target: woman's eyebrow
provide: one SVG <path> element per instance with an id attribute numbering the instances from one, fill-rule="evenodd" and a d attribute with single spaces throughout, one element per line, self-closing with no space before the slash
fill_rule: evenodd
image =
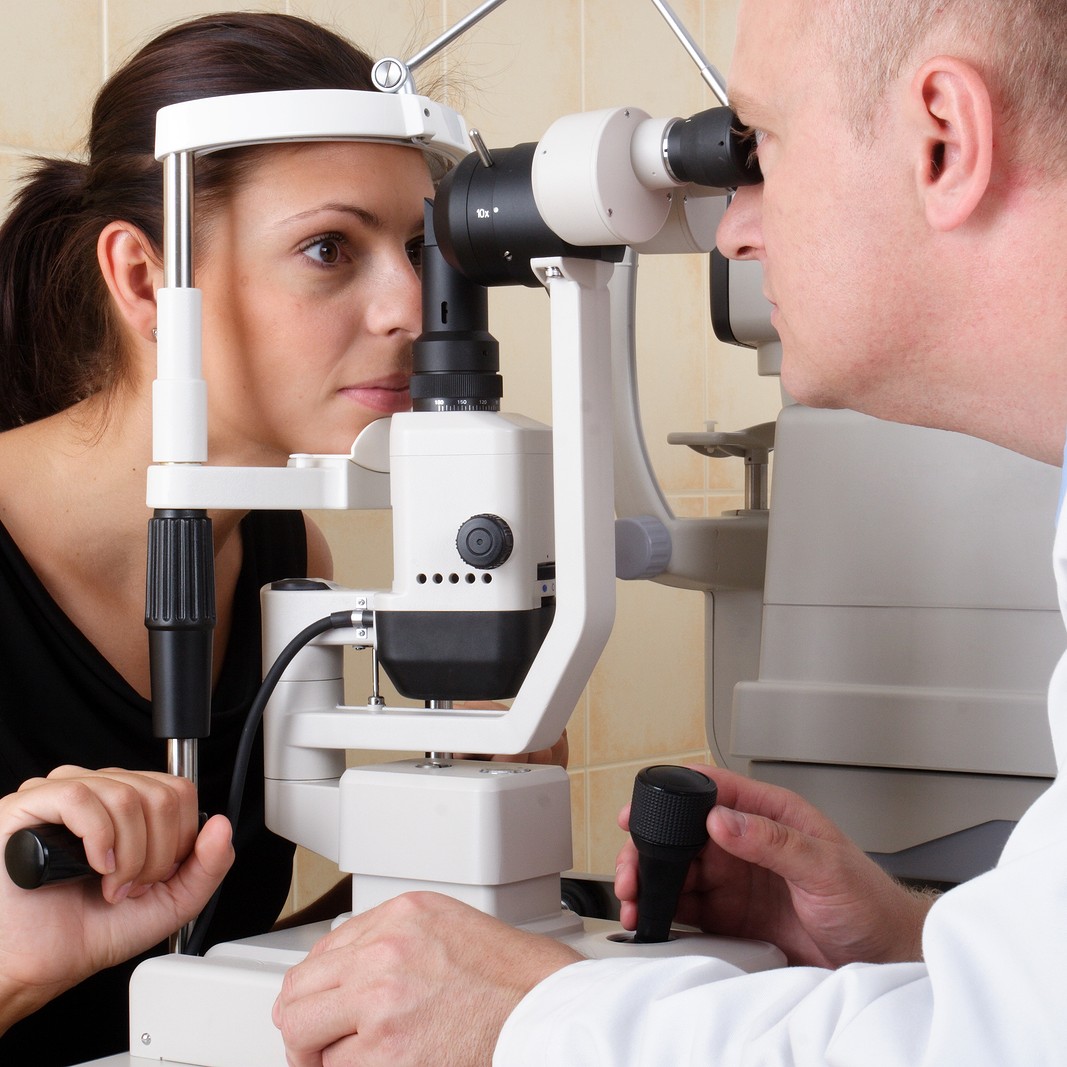
<path id="1" fill-rule="evenodd" d="M 381 218 L 373 212 L 365 208 L 350 204 L 338 202 L 328 202 L 305 211 L 297 213 L 280 221 L 279 225 L 286 225 L 294 222 L 298 222 L 325 212 L 333 212 L 351 215 L 360 220 L 364 225 L 373 230 L 380 230 L 384 228 L 384 224 Z"/>

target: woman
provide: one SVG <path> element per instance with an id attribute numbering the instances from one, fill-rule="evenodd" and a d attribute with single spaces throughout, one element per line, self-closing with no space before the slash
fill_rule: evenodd
<path id="1" fill-rule="evenodd" d="M 161 34 L 110 79 L 95 102 L 86 163 L 41 160 L 24 185 L 0 233 L 0 426 L 0 602 L 4 616 L 0 678 L 0 845 L 14 829 L 41 821 L 65 822 L 85 837 L 87 854 L 104 878 L 25 893 L 0 876 L 0 1028 L 0 1063 L 76 1063 L 126 1049 L 126 986 L 139 956 L 197 912 L 231 863 L 228 824 L 216 817 L 197 835 L 195 810 L 222 811 L 240 727 L 261 675 L 258 589 L 273 578 L 331 573 L 325 539 L 297 513 L 213 513 L 217 599 L 212 737 L 200 747 L 200 795 L 165 774 L 163 744 L 151 736 L 147 640 L 143 620 L 147 519 L 144 472 L 151 458 L 150 393 L 155 364 L 156 290 L 162 283 L 161 167 L 153 158 L 155 111 L 169 103 L 205 96 L 284 89 L 371 89 L 369 58 L 322 27 L 284 15 L 235 14 L 204 17 Z M 209 462 L 228 465 L 281 465 L 291 452 L 343 452 L 368 421 L 409 407 L 410 346 L 420 327 L 419 262 L 423 198 L 433 191 L 424 156 L 414 148 L 335 142 L 219 152 L 197 163 L 197 282 L 204 299 L 204 370 L 210 400 Z M 209 943 L 267 930 L 282 908 L 290 882 L 292 846 L 264 829 L 260 763 L 252 766 L 232 864 L 209 935 Z M 149 773 L 82 770 L 117 765 Z"/>

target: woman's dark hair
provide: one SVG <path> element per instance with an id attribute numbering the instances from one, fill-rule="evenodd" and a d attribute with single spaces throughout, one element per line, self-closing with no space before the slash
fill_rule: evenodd
<path id="1" fill-rule="evenodd" d="M 141 229 L 162 256 L 162 167 L 154 158 L 155 119 L 158 109 L 169 104 L 209 96 L 291 89 L 371 89 L 371 59 L 358 48 L 321 26 L 293 16 L 262 13 L 215 14 L 178 25 L 152 40 L 104 84 L 94 104 L 85 162 L 39 158 L 20 188 L 0 235 L 0 430 L 46 417 L 100 391 L 112 391 L 127 375 L 121 333 L 97 260 L 97 237 L 109 222 L 122 219 Z M 212 154 L 198 159 L 196 179 L 197 214 L 210 218 L 210 206 L 233 189 L 253 148 Z"/>

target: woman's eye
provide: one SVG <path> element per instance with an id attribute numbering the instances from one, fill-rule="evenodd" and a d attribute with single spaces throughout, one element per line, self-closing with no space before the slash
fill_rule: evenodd
<path id="1" fill-rule="evenodd" d="M 423 262 L 424 241 L 420 238 L 408 244 L 405 249 L 408 259 L 416 273 L 421 275 L 421 270 Z"/>
<path id="2" fill-rule="evenodd" d="M 343 257 L 342 240 L 339 236 L 329 235 L 322 235 L 307 244 L 300 250 L 306 255 L 317 263 L 323 266 L 332 266 L 340 262 Z"/>

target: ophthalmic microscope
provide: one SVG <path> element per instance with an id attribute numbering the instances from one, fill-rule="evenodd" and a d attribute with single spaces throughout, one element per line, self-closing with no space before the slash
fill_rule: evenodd
<path id="1" fill-rule="evenodd" d="M 588 956 L 713 954 L 751 971 L 782 965 L 784 957 L 771 945 L 670 930 L 678 878 L 699 840 L 714 790 L 673 769 L 654 768 L 635 785 L 635 834 L 652 883 L 666 856 L 674 889 L 642 898 L 644 919 L 635 938 L 605 920 L 585 920 L 560 906 L 560 872 L 570 867 L 569 783 L 563 768 L 454 759 L 451 752 L 524 752 L 549 745 L 561 734 L 611 630 L 616 580 L 612 356 L 632 308 L 609 288 L 615 268 L 634 252 L 708 251 L 725 189 L 756 179 L 725 106 L 687 119 L 656 119 L 633 107 L 561 118 L 538 143 L 494 152 L 466 134 L 456 113 L 414 93 L 406 74 L 386 92 L 302 91 L 198 100 L 163 108 L 157 119 L 156 153 L 164 171 L 166 284 L 159 294 L 159 369 L 154 391 L 154 462 L 148 477 L 148 503 L 156 510 L 150 540 L 148 619 L 161 724 L 176 773 L 195 773 L 195 738 L 204 736 L 213 606 L 209 509 L 392 507 L 395 579 L 390 590 L 353 590 L 315 579 L 284 580 L 263 591 L 265 682 L 262 697 L 267 825 L 353 872 L 353 913 L 415 887 L 446 892 L 516 926 L 563 939 Z M 414 347 L 413 410 L 368 426 L 345 456 L 293 456 L 285 469 L 220 468 L 207 464 L 206 392 L 200 372 L 200 299 L 193 280 L 192 208 L 196 157 L 225 148 L 313 140 L 355 140 L 405 144 L 454 163 L 427 214 L 423 333 Z M 329 923 L 213 947 L 204 957 L 182 951 L 145 962 L 131 982 L 131 1053 L 105 1062 L 160 1061 L 218 1067 L 285 1062 L 269 1013 L 285 970 L 304 956 Z M 487 286 L 540 285 L 551 295 L 552 428 L 501 410 L 495 342 L 487 330 Z M 372 663 L 372 694 L 362 707 L 344 704 L 343 647 L 367 650 Z M 347 749 L 424 750 L 425 758 L 346 769 Z M 657 565 L 656 535 L 622 538 L 629 568 Z M 638 808 L 664 804 L 689 822 L 665 832 Z M 422 706 L 389 707 L 377 692 L 379 665 L 401 694 Z M 762 529 L 739 515 L 722 553 Z M 375 69 L 383 83 L 404 66 L 390 59 Z M 510 707 L 470 708 L 466 701 L 511 699 Z M 190 727 L 186 708 L 202 709 Z"/>
<path id="2" fill-rule="evenodd" d="M 167 289 L 161 299 L 157 437 L 149 500 L 157 509 L 150 623 L 161 735 L 171 738 L 171 769 L 195 773 L 195 737 L 206 735 L 212 588 L 207 508 L 393 508 L 396 578 L 390 591 L 359 591 L 301 579 L 264 592 L 264 659 L 276 684 L 265 719 L 268 815 L 272 828 L 354 871 L 354 911 L 415 886 L 449 892 L 509 921 L 565 939 L 589 955 L 708 951 L 752 970 L 781 962 L 773 949 L 675 932 L 667 943 L 637 944 L 613 924 L 580 919 L 559 909 L 559 872 L 570 867 L 566 776 L 557 769 L 451 759 L 450 751 L 522 751 L 551 743 L 562 729 L 611 625 L 614 574 L 707 591 L 707 735 L 718 762 L 804 792 L 894 872 L 926 880 L 955 882 L 990 865 L 1008 828 L 1054 774 L 1041 693 L 1063 636 L 1042 553 L 1020 548 L 1042 542 L 1040 499 L 1055 497 L 1054 472 L 977 441 L 788 404 L 777 425 L 731 434 L 672 434 L 672 440 L 716 457 L 745 457 L 746 508 L 718 519 L 676 520 L 651 476 L 634 401 L 633 301 L 637 253 L 708 251 L 731 177 L 685 169 L 732 142 L 705 117 L 666 123 L 629 108 L 564 119 L 537 145 L 492 152 L 466 134 L 457 115 L 415 94 L 407 64 L 385 59 L 375 70 L 383 94 L 282 95 L 261 103 L 209 101 L 160 116 L 160 150 L 168 202 Z M 294 456 L 285 470 L 222 470 L 208 466 L 188 215 L 194 157 L 228 145 L 336 137 L 408 143 L 456 163 L 426 227 L 443 256 L 430 253 L 414 412 L 372 425 L 344 456 Z M 131 987 L 131 1051 L 107 1063 L 280 1064 L 285 1061 L 268 1015 L 282 975 L 330 924 L 153 960 Z M 552 295 L 553 429 L 499 411 L 500 386 L 484 314 L 485 286 L 541 285 Z M 778 347 L 761 301 L 757 264 L 713 267 L 715 333 L 756 349 L 761 374 L 775 374 Z M 343 706 L 340 651 L 360 647 L 375 666 L 365 707 Z M 343 748 L 426 750 L 420 760 L 345 770 Z M 388 708 L 377 692 L 378 663 L 421 708 Z M 198 578 L 199 598 L 170 583 L 177 561 Z M 774 516 L 768 525 L 766 467 L 771 446 L 776 452 Z M 514 697 L 508 711 L 464 709 L 462 700 Z M 176 717 L 186 707 L 200 708 L 191 727 Z M 456 31 L 501 2 L 490 0 Z M 910 514 L 920 535 L 900 533 Z M 389 806 L 387 821 L 365 817 Z"/>

